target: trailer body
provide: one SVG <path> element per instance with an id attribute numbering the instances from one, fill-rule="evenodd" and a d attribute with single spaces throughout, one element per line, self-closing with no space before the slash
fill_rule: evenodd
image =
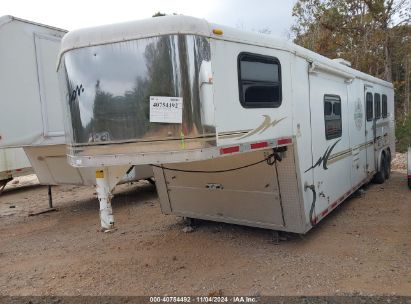
<path id="1" fill-rule="evenodd" d="M 241 31 L 185 16 L 169 16 L 159 18 L 73 31 L 63 39 L 59 62 L 60 81 L 65 92 L 65 109 L 69 139 L 68 161 L 77 168 L 99 166 L 109 169 L 113 166 L 129 164 L 155 164 L 154 173 L 163 213 L 301 233 L 305 233 L 360 187 L 372 179 L 381 182 L 388 178 L 391 158 L 394 152 L 394 100 L 392 84 L 353 69 L 343 59 L 332 60 L 288 42 L 263 35 Z"/>

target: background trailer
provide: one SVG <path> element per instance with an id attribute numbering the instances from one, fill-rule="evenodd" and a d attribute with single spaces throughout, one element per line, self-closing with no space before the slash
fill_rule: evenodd
<path id="1" fill-rule="evenodd" d="M 5 187 L 7 183 L 16 177 L 26 175 L 34 173 L 33 172 L 31 165 L 23 149 L 21 148 L 11 148 L 7 149 L 0 149 L 0 194 Z"/>
<path id="2" fill-rule="evenodd" d="M 65 30 L 60 29 L 9 16 L 2 16 L 0 20 L 0 90 L 1 94 L 0 101 L 2 110 L 0 114 L 0 148 L 23 148 L 40 182 L 49 185 L 67 184 L 88 185 L 96 185 L 96 173 L 94 168 L 74 168 L 67 163 L 63 114 L 60 89 L 56 69 L 56 63 L 62 37 L 66 34 Z M 124 182 L 149 178 L 153 176 L 152 169 L 148 166 L 133 167 L 127 164 L 116 171 L 110 178 L 113 183 Z M 109 220 L 103 226 L 112 227 Z M 20 153 L 22 150 L 5 150 Z"/>
<path id="3" fill-rule="evenodd" d="M 332 60 L 293 44 L 267 35 L 246 32 L 210 23 L 204 20 L 183 16 L 167 16 L 144 20 L 79 30 L 68 33 L 63 39 L 59 63 L 59 70 L 65 93 L 66 114 L 70 148 L 69 155 L 70 163 L 77 168 L 100 167 L 103 174 L 110 174 L 113 165 L 155 164 L 155 175 L 161 206 L 164 213 L 301 233 L 305 233 L 371 178 L 380 183 L 389 177 L 391 157 L 394 153 L 394 100 L 392 84 L 350 68 L 350 63 L 340 59 Z M 103 142 L 91 134 L 106 134 L 107 140 Z"/>

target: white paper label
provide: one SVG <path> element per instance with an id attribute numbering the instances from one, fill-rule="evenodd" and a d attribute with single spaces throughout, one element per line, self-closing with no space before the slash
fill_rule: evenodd
<path id="1" fill-rule="evenodd" d="M 182 113 L 183 97 L 151 96 L 150 97 L 150 122 L 169 123 L 182 123 Z"/>

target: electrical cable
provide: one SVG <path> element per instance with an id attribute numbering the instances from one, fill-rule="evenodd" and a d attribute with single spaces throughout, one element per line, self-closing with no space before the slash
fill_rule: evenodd
<path id="1" fill-rule="evenodd" d="M 165 170 L 190 173 L 221 173 L 240 170 L 246 168 L 253 166 L 254 166 L 263 162 L 267 162 L 268 165 L 272 166 L 279 158 L 276 152 L 274 152 L 262 160 L 246 165 L 234 168 L 227 169 L 221 170 L 188 170 L 171 168 L 158 165 L 151 164 L 151 166 L 163 169 L 164 170 Z"/>
<path id="2" fill-rule="evenodd" d="M 309 214 L 309 217 L 311 225 L 314 226 L 316 225 L 316 220 L 317 219 L 313 218 L 313 214 L 315 209 L 316 199 L 316 195 L 315 186 L 313 185 L 311 185 L 306 187 L 313 191 L 313 196 L 313 202 L 312 202 Z"/>

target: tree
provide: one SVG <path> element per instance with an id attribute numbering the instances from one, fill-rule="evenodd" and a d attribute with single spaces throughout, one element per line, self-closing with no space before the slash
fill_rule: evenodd
<path id="1" fill-rule="evenodd" d="M 159 17 L 166 16 L 166 14 L 164 13 L 162 13 L 159 11 L 152 16 L 153 17 Z"/>
<path id="2" fill-rule="evenodd" d="M 409 102 L 410 80 L 409 74 L 411 58 L 411 6 L 409 0 L 298 0 L 293 9 L 293 14 L 295 21 L 291 29 L 294 36 L 294 42 L 304 47 L 312 50 L 330 58 L 344 58 L 352 63 L 352 67 L 367 73 L 394 83 L 397 122 L 404 124 L 409 120 L 410 112 Z"/>
<path id="3" fill-rule="evenodd" d="M 393 30 L 405 24 L 410 25 L 410 9 L 406 0 L 329 0 L 299 0 L 293 8 L 293 15 L 296 21 L 292 28 L 296 43 L 320 53 L 328 57 L 343 57 L 353 63 L 353 67 L 392 82 L 392 56 L 395 43 L 401 42 L 402 37 L 393 36 Z M 379 63 L 377 66 L 371 63 Z"/>

